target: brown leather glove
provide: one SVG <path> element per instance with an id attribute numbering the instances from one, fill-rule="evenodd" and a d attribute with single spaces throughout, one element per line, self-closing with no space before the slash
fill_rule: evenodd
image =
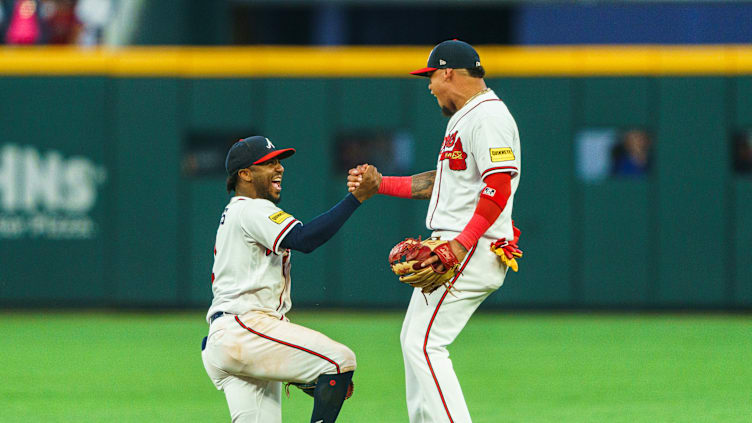
<path id="1" fill-rule="evenodd" d="M 400 281 L 420 289 L 425 294 L 431 293 L 443 285 L 449 289 L 449 283 L 455 275 L 459 262 L 447 241 L 431 238 L 421 241 L 421 239 L 408 238 L 393 247 L 389 255 L 389 262 L 393 272 L 398 275 Z M 433 255 L 435 255 L 441 260 L 428 267 L 420 267 L 421 263 Z"/>

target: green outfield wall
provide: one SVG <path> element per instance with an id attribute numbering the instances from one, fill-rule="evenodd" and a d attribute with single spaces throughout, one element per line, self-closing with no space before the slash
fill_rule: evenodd
<path id="1" fill-rule="evenodd" d="M 381 132 L 409 134 L 413 155 L 405 174 L 433 169 L 446 122 L 439 112 L 424 79 L 384 75 L 333 75 L 316 68 L 312 75 L 227 75 L 196 66 L 186 75 L 180 57 L 167 55 L 172 64 L 148 64 L 148 71 L 96 60 L 76 71 L 82 62 L 58 63 L 46 72 L 27 64 L 26 68 L 0 56 L 0 127 L 0 304 L 5 306 L 48 305 L 119 306 L 207 306 L 211 297 L 210 279 L 214 234 L 227 197 L 222 173 L 189 174 L 184 163 L 196 137 L 220 136 L 229 141 L 256 133 L 268 136 L 279 146 L 295 146 L 297 154 L 286 160 L 282 207 L 306 223 L 346 194 L 345 175 L 333 165 L 338 153 L 335 142 L 342 133 Z M 698 59 L 700 70 L 655 71 L 623 63 L 623 76 L 614 71 L 529 71 L 529 75 L 491 74 L 487 82 L 508 105 L 519 125 L 523 152 L 523 174 L 515 202 L 514 221 L 522 229 L 520 273 L 509 273 L 503 288 L 488 299 L 484 307 L 609 307 L 752 308 L 752 175 L 734 171 L 731 141 L 735 134 L 752 129 L 752 76 L 737 64 L 712 67 Z M 397 282 L 387 267 L 386 254 L 393 244 L 408 235 L 428 235 L 424 225 L 427 202 L 375 197 L 362 206 L 331 241 L 312 254 L 292 253 L 293 304 L 315 306 L 406 306 L 410 290 Z M 576 139 L 583 130 L 641 128 L 650 133 L 654 143 L 650 173 L 640 178 L 607 178 L 594 184 L 579 177 Z M 426 60 L 422 51 L 414 65 Z"/>

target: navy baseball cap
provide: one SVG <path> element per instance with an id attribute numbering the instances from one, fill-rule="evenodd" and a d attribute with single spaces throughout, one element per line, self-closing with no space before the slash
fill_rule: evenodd
<path id="1" fill-rule="evenodd" d="M 475 49 L 468 43 L 456 39 L 454 40 L 448 40 L 440 43 L 434 47 L 429 56 L 426 67 L 410 72 L 411 74 L 421 76 L 430 76 L 430 73 L 438 69 L 452 68 L 453 69 L 473 69 L 481 66 L 479 56 Z"/>
<path id="2" fill-rule="evenodd" d="M 295 153 L 295 149 L 291 148 L 277 149 L 268 138 L 261 136 L 252 136 L 238 141 L 232 146 L 227 154 L 225 165 L 228 175 L 232 175 L 239 170 L 255 165 L 274 158 L 281 159 L 289 157 Z"/>

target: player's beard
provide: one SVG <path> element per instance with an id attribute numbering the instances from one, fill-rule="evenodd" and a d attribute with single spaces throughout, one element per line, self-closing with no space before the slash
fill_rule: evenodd
<path id="1" fill-rule="evenodd" d="M 278 204 L 281 200 L 281 193 L 275 197 L 271 191 L 271 181 L 261 181 L 257 179 L 254 179 L 253 183 L 258 198 L 266 199 L 270 201 L 275 204 Z"/>

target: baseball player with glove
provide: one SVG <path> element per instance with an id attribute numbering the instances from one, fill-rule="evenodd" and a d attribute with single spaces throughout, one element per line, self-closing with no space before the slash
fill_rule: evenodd
<path id="1" fill-rule="evenodd" d="M 206 371 L 217 389 L 224 391 L 233 422 L 273 423 L 281 421 L 281 388 L 284 381 L 300 386 L 315 398 L 311 423 L 330 423 L 336 420 L 344 400 L 352 394 L 352 378 L 356 365 L 355 355 L 349 348 L 313 330 L 291 323 L 286 316 L 291 307 L 290 288 L 291 250 L 309 253 L 330 239 L 361 203 L 376 193 L 378 184 L 376 168 L 364 167 L 360 185 L 332 208 L 305 225 L 278 207 L 281 196 L 284 168 L 280 161 L 296 153 L 293 148 L 277 149 L 266 137 L 254 136 L 239 141 L 232 146 L 226 157 L 227 191 L 235 193 L 222 213 L 217 231 L 212 278 L 213 300 L 206 318 L 210 326 L 208 335 L 202 342 L 202 358 Z"/>
<path id="2" fill-rule="evenodd" d="M 425 225 L 432 231 L 431 238 L 424 240 L 410 238 L 394 246 L 387 259 L 400 280 L 415 287 L 402 327 L 401 342 L 405 366 L 408 415 L 412 423 L 470 422 L 471 418 L 447 350 L 479 305 L 492 293 L 501 287 L 508 269 L 518 270 L 516 259 L 523 255 L 516 245 L 520 235 L 512 221 L 513 200 L 521 174 L 521 151 L 517 126 L 507 107 L 484 82 L 485 73 L 476 50 L 466 42 L 451 40 L 436 45 L 429 56 L 427 66 L 410 73 L 429 78 L 429 88 L 449 122 L 439 151 L 436 170 L 405 177 L 380 177 L 379 193 L 398 197 L 430 200 Z M 372 167 L 359 166 L 350 170 L 347 187 L 351 190 L 359 189 Z"/>

